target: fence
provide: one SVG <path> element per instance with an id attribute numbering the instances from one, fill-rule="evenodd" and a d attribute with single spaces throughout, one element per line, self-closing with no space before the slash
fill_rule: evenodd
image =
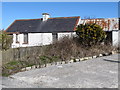
<path id="1" fill-rule="evenodd" d="M 44 47 L 22 47 L 20 48 L 12 48 L 8 50 L 4 51 L 2 51 L 2 64 L 4 64 L 10 61 L 15 60 L 22 59 L 27 56 L 34 55 L 36 55 L 36 53 L 42 54 L 43 52 Z"/>

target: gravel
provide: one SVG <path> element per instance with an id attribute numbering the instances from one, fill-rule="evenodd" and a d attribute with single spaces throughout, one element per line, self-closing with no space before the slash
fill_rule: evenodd
<path id="1" fill-rule="evenodd" d="M 33 69 L 29 71 L 21 72 L 15 74 L 10 76 L 11 77 L 3 77 L 2 80 L 3 80 L 2 83 L 3 88 L 118 88 L 118 54 L 113 54 L 115 55 L 100 57 L 101 58 L 96 58 L 89 60 L 74 63 L 58 65 L 55 66 L 55 65 L 43 68 L 37 69 Z"/>

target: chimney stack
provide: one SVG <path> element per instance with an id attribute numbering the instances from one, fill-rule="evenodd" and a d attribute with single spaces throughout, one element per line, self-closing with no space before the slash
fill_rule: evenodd
<path id="1" fill-rule="evenodd" d="M 43 21 L 47 21 L 47 19 L 51 16 L 47 13 L 42 13 L 43 17 Z"/>

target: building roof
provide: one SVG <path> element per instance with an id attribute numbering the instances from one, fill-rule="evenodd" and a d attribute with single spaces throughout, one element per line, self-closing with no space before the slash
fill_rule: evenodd
<path id="1" fill-rule="evenodd" d="M 87 23 L 95 23 L 101 26 L 105 32 L 106 31 L 119 30 L 119 26 L 120 28 L 119 23 L 119 18 L 97 18 L 95 19 L 81 19 L 80 24 Z"/>
<path id="2" fill-rule="evenodd" d="M 60 17 L 58 18 L 50 18 L 46 21 L 42 21 L 42 18 L 38 19 L 29 19 L 15 20 L 6 30 L 6 32 L 13 33 L 19 32 L 20 33 L 42 33 L 57 32 L 70 32 L 74 31 L 76 27 L 80 17 Z"/>

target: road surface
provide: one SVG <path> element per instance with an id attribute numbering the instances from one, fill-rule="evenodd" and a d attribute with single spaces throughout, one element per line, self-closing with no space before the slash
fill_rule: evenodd
<path id="1" fill-rule="evenodd" d="M 56 66 L 50 66 L 45 68 L 37 69 L 29 70 L 31 71 L 20 72 L 14 75 L 12 75 L 9 77 L 3 77 L 3 81 L 2 84 L 3 88 L 118 88 L 118 54 L 114 54 L 114 55 L 97 58 L 89 60 L 73 63 L 69 64 L 65 64 Z"/>

